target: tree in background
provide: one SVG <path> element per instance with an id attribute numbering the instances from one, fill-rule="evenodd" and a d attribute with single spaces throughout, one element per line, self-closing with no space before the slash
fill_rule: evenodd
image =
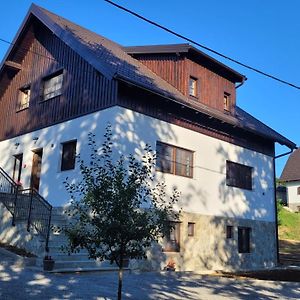
<path id="1" fill-rule="evenodd" d="M 129 259 L 146 259 L 146 252 L 153 242 L 157 242 L 162 237 L 170 232 L 172 226 L 169 222 L 178 220 L 180 214 L 172 209 L 179 197 L 179 192 L 175 190 L 171 196 L 167 197 L 164 183 L 155 183 L 154 174 L 156 156 L 148 145 L 144 150 L 144 155 L 138 160 L 132 155 L 120 156 L 118 160 L 113 159 L 112 129 L 109 125 L 104 136 L 102 147 L 98 150 L 95 140 L 95 135 L 89 133 L 90 159 L 88 164 L 78 156 L 82 178 L 81 183 L 74 183 L 64 182 L 72 198 L 68 214 L 72 217 L 69 225 L 64 230 L 69 242 L 67 248 L 68 252 L 75 252 L 85 248 L 92 259 L 108 260 L 112 263 L 116 263 L 119 269 L 118 284 L 118 299 L 121 299 L 124 262 Z"/>

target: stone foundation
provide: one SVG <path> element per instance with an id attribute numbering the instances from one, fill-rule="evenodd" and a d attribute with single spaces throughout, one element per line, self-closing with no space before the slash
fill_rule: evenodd
<path id="1" fill-rule="evenodd" d="M 129 267 L 133 269 L 138 269 L 142 271 L 157 270 L 163 270 L 169 261 L 175 261 L 176 271 L 226 270 L 224 271 L 242 270 L 261 269 L 276 266 L 276 246 L 275 223 L 245 219 L 240 219 L 209 216 L 191 213 L 182 213 L 180 227 L 180 252 L 164 252 L 162 249 L 163 241 L 159 244 L 155 244 L 147 253 L 148 260 L 131 260 Z M 44 254 L 44 242 L 38 235 L 33 232 L 28 232 L 25 224 L 16 224 L 16 226 L 11 226 L 12 217 L 8 210 L 0 203 L 0 242 L 7 243 L 17 246 L 40 256 Z M 238 227 L 247 227 L 251 228 L 250 235 L 250 253 L 239 253 L 238 242 Z M 188 223 L 194 223 L 194 236 L 188 236 Z M 226 226 L 233 226 L 232 238 L 226 238 Z"/>
<path id="2" fill-rule="evenodd" d="M 181 218 L 180 233 L 180 252 L 163 252 L 162 247 L 155 244 L 149 252 L 147 261 L 132 261 L 130 267 L 145 270 L 163 270 L 169 260 L 174 260 L 176 265 L 176 271 L 222 270 L 230 271 L 235 270 L 242 270 L 261 269 L 276 266 L 276 246 L 275 223 L 271 222 L 208 216 L 190 213 L 183 213 Z M 247 227 L 251 228 L 250 237 L 250 253 L 239 253 L 238 248 L 238 227 Z M 195 223 L 195 227 L 194 236 L 188 236 L 188 222 Z M 226 237 L 226 226 L 233 226 L 233 235 L 231 239 Z"/>

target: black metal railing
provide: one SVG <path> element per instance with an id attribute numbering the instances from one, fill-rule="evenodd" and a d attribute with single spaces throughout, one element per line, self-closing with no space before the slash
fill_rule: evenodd
<path id="1" fill-rule="evenodd" d="M 12 225 L 15 225 L 16 221 L 23 222 L 27 222 L 27 229 L 29 232 L 31 227 L 35 228 L 39 234 L 41 234 L 45 239 L 46 243 L 45 248 L 48 253 L 49 249 L 49 246 L 48 248 L 51 223 L 51 219 L 52 207 L 37 191 L 31 188 L 26 189 L 22 189 L 22 187 L 15 183 L 13 179 L 0 167 L 0 200 L 10 212 L 13 218 Z"/>

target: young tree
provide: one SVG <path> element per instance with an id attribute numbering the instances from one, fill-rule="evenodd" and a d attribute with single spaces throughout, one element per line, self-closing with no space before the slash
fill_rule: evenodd
<path id="1" fill-rule="evenodd" d="M 154 172 L 156 156 L 148 145 L 144 150 L 144 155 L 138 160 L 132 155 L 120 156 L 118 160 L 113 160 L 112 128 L 108 125 L 102 146 L 99 150 L 95 141 L 95 135 L 89 134 L 89 145 L 91 149 L 89 164 L 79 157 L 80 168 L 82 179 L 80 183 L 74 183 L 64 182 L 71 195 L 71 205 L 67 213 L 72 217 L 69 225 L 64 230 L 69 242 L 66 250 L 74 252 L 87 248 L 90 258 L 105 260 L 116 263 L 119 269 L 118 294 L 118 299 L 121 299 L 124 259 L 141 259 L 146 258 L 146 252 L 153 242 L 157 241 L 171 230 L 170 220 L 177 221 L 180 213 L 173 211 L 173 205 L 178 201 L 179 192 L 175 190 L 171 196 L 167 197 L 164 183 L 155 183 Z"/>

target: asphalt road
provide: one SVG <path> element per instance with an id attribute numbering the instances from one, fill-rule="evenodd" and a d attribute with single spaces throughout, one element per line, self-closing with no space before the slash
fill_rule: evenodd
<path id="1" fill-rule="evenodd" d="M 263 281 L 246 279 L 239 280 L 235 279 L 184 272 L 163 272 L 159 273 L 124 274 L 124 280 L 123 299 L 134 299 L 138 300 L 159 299 L 300 299 L 300 283 L 280 282 Z M 106 299 L 104 300 L 116 299 L 117 281 L 117 273 L 51 274 L 42 272 L 26 268 L 19 266 L 14 258 L 4 257 L 0 254 L 0 299 L 5 300 L 9 299 L 18 300 L 28 299 L 32 300 L 37 299 L 41 300 L 50 299 Z"/>

